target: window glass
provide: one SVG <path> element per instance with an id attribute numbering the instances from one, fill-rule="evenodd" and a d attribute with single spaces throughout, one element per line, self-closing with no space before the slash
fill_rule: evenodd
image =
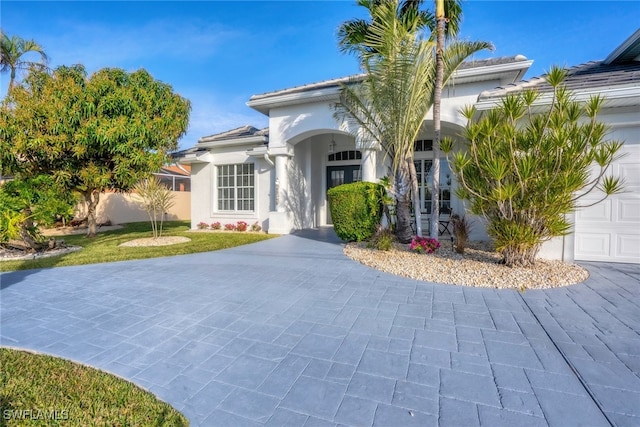
<path id="1" fill-rule="evenodd" d="M 431 170 L 433 161 L 429 159 L 427 160 L 415 160 L 416 172 L 419 188 L 420 204 L 423 213 L 431 214 L 431 191 L 433 179 L 433 175 Z M 449 211 L 451 204 L 451 172 L 448 163 L 445 159 L 441 159 L 440 164 L 440 199 L 439 201 L 441 213 Z"/>
<path id="2" fill-rule="evenodd" d="M 217 166 L 217 209 L 223 211 L 250 211 L 254 210 L 254 163 L 243 163 L 245 164 L 225 165 Z"/>

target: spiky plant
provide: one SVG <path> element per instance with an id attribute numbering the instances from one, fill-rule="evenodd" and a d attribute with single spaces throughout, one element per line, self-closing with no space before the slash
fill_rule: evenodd
<path id="1" fill-rule="evenodd" d="M 570 233 L 571 223 L 567 216 L 581 207 L 578 200 L 591 193 L 599 193 L 601 200 L 623 189 L 620 179 L 607 174 L 610 164 L 618 158 L 622 142 L 606 139 L 607 127 L 596 119 L 604 98 L 595 95 L 583 103 L 577 102 L 563 85 L 568 71 L 554 66 L 545 78 L 553 90 L 547 103 L 540 99 L 540 94 L 531 90 L 506 96 L 497 107 L 478 117 L 473 107 L 464 110 L 468 122 L 463 134 L 466 141 L 464 149 L 452 154 L 452 141 L 448 140 L 443 146 L 459 184 L 457 195 L 460 199 L 469 201 L 471 212 L 488 220 L 487 232 L 494 240 L 496 250 L 502 253 L 504 263 L 508 266 L 533 266 L 541 244 L 554 237 Z"/>

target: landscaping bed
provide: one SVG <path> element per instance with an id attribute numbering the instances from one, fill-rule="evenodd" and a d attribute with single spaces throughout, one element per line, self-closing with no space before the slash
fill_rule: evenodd
<path id="1" fill-rule="evenodd" d="M 430 254 L 422 254 L 411 252 L 408 245 L 395 243 L 390 251 L 382 251 L 367 247 L 367 243 L 348 243 L 344 249 L 345 255 L 367 266 L 389 273 L 418 280 L 447 284 L 497 288 L 509 288 L 521 290 L 550 288 L 577 284 L 587 279 L 590 275 L 585 269 L 577 265 L 558 261 L 538 260 L 533 268 L 511 268 L 499 263 L 502 257 L 485 242 L 471 242 L 463 255 L 455 253 L 450 242 L 443 240 L 439 249 Z"/>

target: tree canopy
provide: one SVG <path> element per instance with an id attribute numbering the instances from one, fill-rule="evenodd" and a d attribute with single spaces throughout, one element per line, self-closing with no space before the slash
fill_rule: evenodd
<path id="1" fill-rule="evenodd" d="M 87 204 L 89 235 L 96 234 L 95 209 L 99 201 L 99 193 L 105 190 L 125 191 L 160 168 L 168 152 L 177 149 L 177 141 L 187 130 L 190 108 L 189 101 L 174 93 L 171 86 L 156 80 L 144 69 L 130 73 L 118 68 L 105 68 L 89 76 L 82 65 L 58 67 L 50 73 L 33 67 L 22 83 L 13 87 L 0 108 L 0 173 L 14 175 L 17 179 L 43 174 L 50 175 L 56 183 L 70 191 L 76 191 L 83 196 Z"/>

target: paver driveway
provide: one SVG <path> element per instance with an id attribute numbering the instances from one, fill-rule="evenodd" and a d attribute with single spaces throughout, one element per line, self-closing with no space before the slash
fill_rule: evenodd
<path id="1" fill-rule="evenodd" d="M 1 274 L 1 345 L 40 351 L 89 364 L 132 380 L 184 412 L 195 426 L 305 426 L 336 425 L 361 426 L 419 426 L 640 425 L 640 269 L 639 265 L 585 264 L 592 276 L 584 284 L 552 290 L 519 292 L 435 284 L 400 278 L 370 269 L 344 257 L 339 243 L 310 239 L 302 233 L 223 251 L 149 260 L 7 273 Z"/>

